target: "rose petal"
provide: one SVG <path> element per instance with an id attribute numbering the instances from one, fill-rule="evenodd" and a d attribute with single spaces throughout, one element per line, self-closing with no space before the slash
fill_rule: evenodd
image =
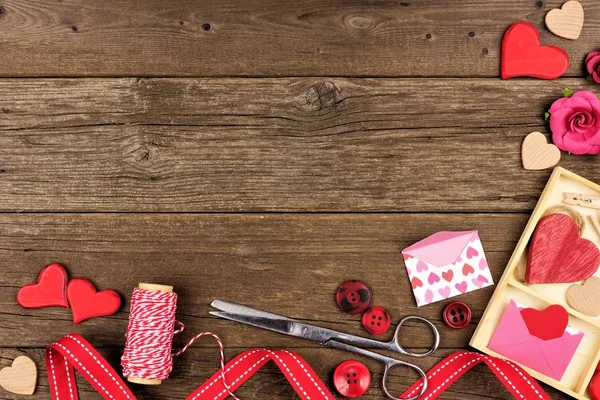
<path id="1" fill-rule="evenodd" d="M 572 99 L 585 99 L 589 101 L 590 102 L 600 102 L 600 101 L 597 96 L 597 95 L 590 91 L 584 90 L 583 90 L 575 92 L 571 98 Z M 569 102 L 569 107 L 573 107 Z"/>
<path id="2" fill-rule="evenodd" d="M 562 108 L 563 108 L 563 104 L 568 100 L 570 99 L 564 97 L 557 99 L 551 106 L 549 110 L 550 114 L 552 114 L 556 110 Z"/>
<path id="3" fill-rule="evenodd" d="M 560 138 L 569 132 L 569 120 L 573 113 L 573 110 L 568 108 L 563 108 L 551 113 L 550 120 L 550 128 L 553 134 L 553 141 L 557 142 L 556 136 Z M 562 139 L 558 139 L 558 143 L 562 143 Z"/>
<path id="4" fill-rule="evenodd" d="M 594 146 L 587 143 L 583 135 L 571 132 L 570 132 L 563 136 L 563 150 L 570 152 L 577 155 L 587 154 Z"/>
<path id="5" fill-rule="evenodd" d="M 593 155 L 595 155 L 600 154 L 600 146 L 593 146 L 588 152 L 588 154 Z"/>
<path id="6" fill-rule="evenodd" d="M 593 80 L 597 83 L 600 83 L 600 76 L 597 71 L 593 71 L 591 75 Z"/>
<path id="7" fill-rule="evenodd" d="M 585 63 L 587 64 L 591 58 L 595 57 L 596 56 L 600 55 L 600 51 L 595 51 L 588 53 L 588 55 L 586 56 Z"/>
<path id="8" fill-rule="evenodd" d="M 591 72 L 594 71 L 600 63 L 600 55 L 596 55 L 586 60 L 586 66 L 589 73 L 593 73 Z"/>

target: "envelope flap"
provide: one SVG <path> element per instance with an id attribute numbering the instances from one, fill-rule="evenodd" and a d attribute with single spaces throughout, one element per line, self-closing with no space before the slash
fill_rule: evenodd
<path id="1" fill-rule="evenodd" d="M 406 248 L 402 252 L 403 254 L 414 257 L 429 264 L 440 267 L 455 263 L 469 242 L 474 239 L 478 239 L 478 231 L 440 231 Z"/>
<path id="2" fill-rule="evenodd" d="M 512 346 L 526 342 L 532 337 L 523 319 L 516 303 L 511 299 L 503 315 L 489 344 L 490 348 L 494 347 L 499 349 L 505 346 Z"/>
<path id="3" fill-rule="evenodd" d="M 554 374 L 555 379 L 560 380 L 577 349 L 585 333 L 581 332 L 572 336 L 566 332 L 562 337 L 542 342 L 541 345 L 543 355 Z"/>

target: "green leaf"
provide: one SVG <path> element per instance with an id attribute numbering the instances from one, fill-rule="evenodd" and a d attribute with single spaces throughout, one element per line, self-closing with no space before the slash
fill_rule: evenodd
<path id="1" fill-rule="evenodd" d="M 570 97 L 574 94 L 574 91 L 568 88 L 565 88 L 563 92 L 564 96 L 565 97 L 569 98 Z"/>
<path id="2" fill-rule="evenodd" d="M 550 113 L 549 112 L 545 112 L 544 115 L 544 120 L 547 121 L 548 121 L 550 117 Z"/>

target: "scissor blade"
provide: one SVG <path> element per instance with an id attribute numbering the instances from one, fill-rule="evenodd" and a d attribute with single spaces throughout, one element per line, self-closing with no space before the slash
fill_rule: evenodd
<path id="1" fill-rule="evenodd" d="M 280 319 L 265 318 L 246 315 L 232 314 L 221 311 L 211 311 L 209 314 L 222 318 L 241 323 L 276 332 L 288 335 L 296 336 L 293 332 L 293 327 L 294 323 L 292 320 Z"/>
<path id="2" fill-rule="evenodd" d="M 230 302 L 219 300 L 214 300 L 211 304 L 212 307 L 224 312 L 230 314 L 241 316 L 249 316 L 258 317 L 266 319 L 281 320 L 294 321 L 292 319 L 278 315 L 259 310 L 253 308 Z"/>

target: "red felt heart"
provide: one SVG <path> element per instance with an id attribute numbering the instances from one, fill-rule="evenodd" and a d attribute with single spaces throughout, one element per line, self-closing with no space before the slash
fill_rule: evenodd
<path id="1" fill-rule="evenodd" d="M 566 52 L 561 48 L 554 46 L 541 46 L 538 30 L 532 25 L 525 22 L 519 22 L 512 25 L 506 32 L 503 39 L 502 48 L 501 73 L 502 79 L 508 79 L 514 77 L 531 77 L 545 79 L 555 79 L 561 76 L 567 71 L 569 64 L 569 58 Z"/>
<path id="2" fill-rule="evenodd" d="M 564 307 L 557 305 L 552 305 L 541 311 L 531 308 L 520 309 L 521 315 L 531 335 L 533 335 L 543 340 L 549 340 L 561 337 L 563 335 L 568 324 L 568 314 Z"/>
<path id="3" fill-rule="evenodd" d="M 25 308 L 35 309 L 39 308 L 56 306 L 69 308 L 65 291 L 68 279 L 67 273 L 62 265 L 55 263 L 48 266 L 41 271 L 38 278 L 38 282 L 24 285 L 17 293 L 17 300 L 18 304 Z"/>
<path id="4" fill-rule="evenodd" d="M 74 323 L 77 324 L 87 319 L 100 316 L 104 316 L 113 314 L 119 310 L 121 306 L 121 298 L 119 294 L 112 290 L 104 290 L 98 292 L 93 284 L 87 280 L 79 278 L 71 280 L 67 287 L 67 296 L 72 309 Z"/>
<path id="5" fill-rule="evenodd" d="M 565 214 L 558 213 L 546 216 L 539 221 L 530 243 L 528 251 L 526 278 L 527 283 L 565 283 L 582 281 L 593 275 L 600 264 L 600 252 L 593 242 L 581 238 L 579 228 L 573 219 Z"/>

